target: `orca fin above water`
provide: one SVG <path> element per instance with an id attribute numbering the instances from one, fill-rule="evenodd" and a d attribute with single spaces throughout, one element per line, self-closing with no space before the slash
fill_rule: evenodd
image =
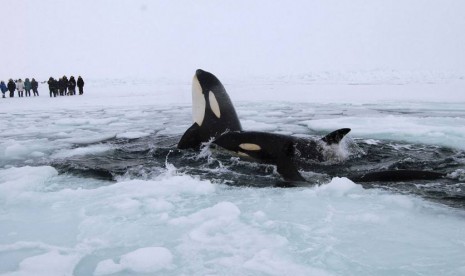
<path id="1" fill-rule="evenodd" d="M 278 160 L 277 165 L 276 163 L 278 173 L 282 176 L 284 180 L 289 181 L 295 181 L 304 182 L 306 181 L 299 172 L 293 160 L 283 158 Z"/>
<path id="2" fill-rule="evenodd" d="M 178 143 L 177 148 L 180 149 L 186 149 L 193 148 L 197 149 L 201 143 L 199 136 L 199 131 L 200 127 L 197 123 L 193 123 L 193 125 L 187 129 L 185 133 L 183 135 Z"/>
<path id="3" fill-rule="evenodd" d="M 285 181 L 305 182 L 306 181 L 299 172 L 294 160 L 295 156 L 295 143 L 286 143 L 286 146 L 283 147 L 283 151 L 279 153 L 280 157 L 276 159 L 277 172 L 282 176 Z"/>
<path id="4" fill-rule="evenodd" d="M 327 143 L 328 145 L 337 144 L 344 138 L 346 134 L 347 134 L 352 130 L 349 128 L 341 128 L 343 129 L 339 129 L 328 134 L 324 137 L 321 140 Z"/>

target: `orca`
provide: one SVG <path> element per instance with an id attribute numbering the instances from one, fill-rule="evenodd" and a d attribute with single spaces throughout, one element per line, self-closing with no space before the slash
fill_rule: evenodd
<path id="1" fill-rule="evenodd" d="M 193 77 L 192 88 L 192 105 L 193 124 L 183 135 L 177 145 L 177 149 L 200 149 L 201 144 L 217 137 L 227 131 L 240 131 L 242 128 L 234 107 L 222 83 L 211 73 L 198 69 Z"/>
<path id="2" fill-rule="evenodd" d="M 321 162 L 326 161 L 324 152 L 327 150 L 329 145 L 338 144 L 346 134 L 350 132 L 350 128 L 344 128 L 335 131 L 318 140 L 314 140 L 285 135 L 272 133 L 252 131 L 245 131 L 227 132 L 215 139 L 212 143 L 225 149 L 236 153 L 241 156 L 259 161 L 265 163 L 276 165 L 278 173 L 287 181 L 306 181 L 298 171 L 298 164 L 300 160 Z"/>
<path id="3" fill-rule="evenodd" d="M 319 140 L 314 140 L 279 134 L 254 131 L 243 131 L 234 107 L 222 83 L 211 73 L 198 69 L 193 77 L 192 88 L 192 105 L 193 124 L 183 135 L 177 145 L 177 149 L 192 149 L 199 150 L 202 144 L 211 141 L 215 145 L 244 157 L 270 164 L 276 165 L 278 173 L 287 181 L 306 181 L 298 171 L 299 162 L 304 161 L 324 162 L 326 158 L 325 154 L 330 146 L 338 144 L 352 130 L 348 128 L 343 128 L 332 132 Z M 431 180 L 445 177 L 445 174 L 433 172 L 413 170 L 391 170 L 387 171 L 368 172 L 362 175 L 348 176 L 352 180 L 357 182 Z"/>

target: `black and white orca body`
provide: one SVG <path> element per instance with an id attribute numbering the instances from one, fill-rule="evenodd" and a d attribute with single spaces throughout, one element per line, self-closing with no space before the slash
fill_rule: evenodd
<path id="1" fill-rule="evenodd" d="M 333 145 L 337 145 L 351 129 L 347 128 L 339 129 L 318 140 L 313 140 L 278 134 L 252 131 L 243 131 L 233 105 L 223 85 L 213 74 L 199 69 L 193 78 L 192 89 L 193 106 L 192 111 L 194 123 L 183 135 L 177 145 L 178 149 L 199 149 L 203 143 L 213 140 L 213 144 L 225 149 L 255 160 L 277 166 L 277 170 L 287 181 L 306 181 L 298 171 L 299 163 L 303 161 L 324 162 L 331 150 Z M 432 180 L 446 176 L 440 173 L 411 170 L 389 170 L 391 171 L 370 172 L 360 175 L 351 176 L 350 178 L 360 182 L 383 181 L 408 181 L 418 179 Z"/>
<path id="2" fill-rule="evenodd" d="M 338 144 L 342 139 L 351 129 L 346 128 L 332 132 L 320 140 L 314 140 L 295 137 L 286 135 L 262 132 L 249 131 L 233 132 L 229 132 L 222 135 L 213 141 L 213 143 L 223 148 L 236 153 L 241 156 L 249 157 L 264 163 L 272 164 L 277 166 L 277 171 L 282 175 L 285 180 L 298 181 L 305 181 L 298 171 L 298 164 L 300 160 L 320 162 L 326 161 L 324 152 L 328 145 Z"/>
<path id="3" fill-rule="evenodd" d="M 193 79 L 192 88 L 192 100 L 193 104 L 192 111 L 193 119 L 194 123 L 184 134 L 178 144 L 178 149 L 199 149 L 203 142 L 208 142 L 210 139 L 215 138 L 227 131 L 240 131 L 242 128 L 233 105 L 222 83 L 211 73 L 198 69 Z"/>

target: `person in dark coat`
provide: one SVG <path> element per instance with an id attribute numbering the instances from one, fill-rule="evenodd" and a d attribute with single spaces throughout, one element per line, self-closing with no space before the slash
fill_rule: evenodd
<path id="1" fill-rule="evenodd" d="M 71 76 L 68 82 L 68 90 L 69 95 L 74 95 L 76 94 L 75 90 L 76 86 L 76 82 L 73 76 Z"/>
<path id="2" fill-rule="evenodd" d="M 11 78 L 8 83 L 7 87 L 10 93 L 10 97 L 14 97 L 14 92 L 16 89 L 16 85 L 15 83 Z"/>
<path id="3" fill-rule="evenodd" d="M 56 98 L 55 87 L 55 80 L 52 78 L 54 77 L 50 77 L 47 83 L 48 83 L 49 87 L 50 95 L 51 98 L 52 96 L 53 94 Z"/>
<path id="4" fill-rule="evenodd" d="M 59 94 L 60 84 L 58 79 L 54 79 L 54 97 L 58 96 Z"/>
<path id="5" fill-rule="evenodd" d="M 29 78 L 26 78 L 24 82 L 24 86 L 26 97 L 31 96 L 31 93 L 30 92 L 32 88 L 31 82 L 30 82 Z"/>
<path id="6" fill-rule="evenodd" d="M 0 89 L 2 93 L 2 97 L 5 98 L 5 94 L 7 90 L 8 92 L 8 89 L 5 83 L 3 82 L 5 81 L 1 81 L 0 84 Z"/>
<path id="7" fill-rule="evenodd" d="M 69 81 L 67 77 L 66 76 L 65 74 L 63 77 L 63 82 L 64 90 L 63 94 L 66 95 L 68 94 L 68 83 Z"/>
<path id="8" fill-rule="evenodd" d="M 33 92 L 34 96 L 39 96 L 38 89 L 38 82 L 33 78 L 32 77 L 31 85 Z"/>
<path id="9" fill-rule="evenodd" d="M 60 78 L 58 81 L 58 84 L 59 88 L 58 86 L 59 94 L 60 96 L 64 96 L 65 95 L 65 91 L 67 87 L 67 83 L 64 78 Z"/>
<path id="10" fill-rule="evenodd" d="M 79 89 L 79 95 L 82 95 L 83 93 L 84 82 L 81 76 L 79 76 L 77 81 L 77 85 Z"/>

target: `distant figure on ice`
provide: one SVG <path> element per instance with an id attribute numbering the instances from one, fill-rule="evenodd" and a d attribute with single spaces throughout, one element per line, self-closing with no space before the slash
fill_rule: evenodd
<path id="1" fill-rule="evenodd" d="M 11 78 L 8 83 L 7 87 L 10 93 L 10 98 L 13 97 L 14 97 L 14 92 L 16 89 L 16 85 L 15 83 Z"/>
<path id="2" fill-rule="evenodd" d="M 29 79 L 30 78 L 26 78 L 24 82 L 24 86 L 26 97 L 31 96 L 30 92 L 32 88 L 31 83 Z"/>
<path id="3" fill-rule="evenodd" d="M 82 95 L 83 93 L 84 82 L 81 76 L 79 76 L 77 81 L 77 85 L 79 89 L 79 95 Z"/>
<path id="4" fill-rule="evenodd" d="M 67 83 L 65 79 L 64 78 L 60 78 L 58 81 L 58 86 L 59 94 L 60 96 L 64 96 L 65 95 L 65 91 L 67 87 Z"/>
<path id="5" fill-rule="evenodd" d="M 19 97 L 23 97 L 24 95 L 24 82 L 20 79 L 19 79 L 16 84 L 16 88 L 18 91 L 18 95 Z"/>
<path id="6" fill-rule="evenodd" d="M 5 98 L 5 94 L 8 89 L 5 83 L 3 82 L 5 81 L 1 81 L 0 84 L 0 89 L 2 93 L 2 97 Z"/>
<path id="7" fill-rule="evenodd" d="M 32 77 L 31 85 L 33 92 L 34 96 L 39 96 L 38 89 L 38 82 L 33 78 Z"/>
<path id="8" fill-rule="evenodd" d="M 76 87 L 76 82 L 73 76 L 71 76 L 68 82 L 68 91 L 69 95 L 76 95 L 75 89 Z"/>
<path id="9" fill-rule="evenodd" d="M 54 77 L 50 77 L 47 83 L 48 83 L 49 87 L 50 95 L 51 98 L 53 94 L 54 97 L 56 97 L 56 90 L 55 92 L 56 86 L 56 81 L 52 78 Z"/>
<path id="10" fill-rule="evenodd" d="M 68 83 L 69 81 L 67 77 L 66 76 L 65 74 L 62 79 L 63 79 L 63 83 L 64 87 L 63 95 L 67 95 L 68 93 Z"/>

